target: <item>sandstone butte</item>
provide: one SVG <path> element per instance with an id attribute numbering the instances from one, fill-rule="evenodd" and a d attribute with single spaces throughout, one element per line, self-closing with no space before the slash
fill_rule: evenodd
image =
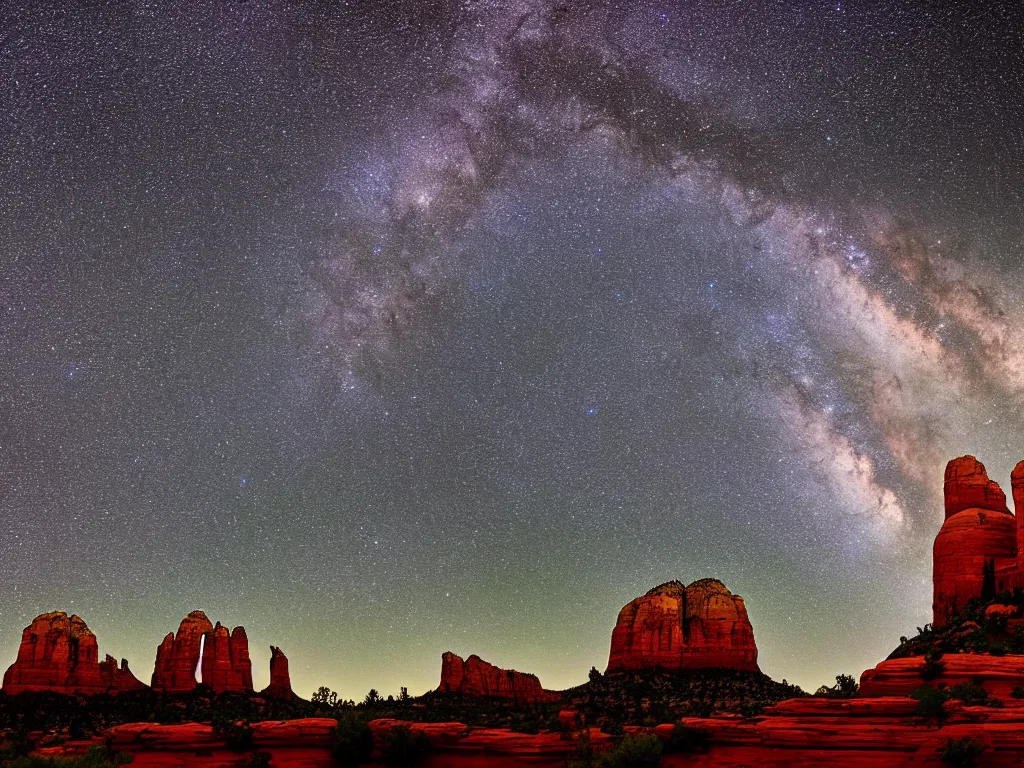
<path id="1" fill-rule="evenodd" d="M 1019 557 L 1024 553 L 1024 461 L 1017 464 L 1010 477 L 1016 517 L 1007 507 L 1005 494 L 996 482 L 990 480 L 984 465 L 972 456 L 962 456 L 948 462 L 944 476 L 945 519 L 933 545 L 933 625 L 942 627 L 960 612 L 971 599 L 981 597 L 985 587 L 986 571 L 990 572 L 990 595 L 1016 587 L 1024 587 L 1024 572 Z"/>
<path id="2" fill-rule="evenodd" d="M 701 579 L 687 586 L 677 581 L 667 582 L 638 597 L 621 609 L 612 633 L 610 654 L 607 673 L 652 669 L 673 670 L 718 667 L 758 672 L 756 643 L 743 599 L 732 593 L 717 579 Z"/>
<path id="3" fill-rule="evenodd" d="M 197 610 L 190 613 L 181 621 L 177 633 L 168 633 L 158 647 L 152 682 L 153 689 L 173 694 L 194 690 L 197 685 L 196 672 L 198 667 L 203 683 L 217 693 L 231 691 L 252 691 L 253 687 L 247 637 L 243 626 L 236 627 L 231 633 L 218 622 L 215 627 L 203 612 Z"/>
<path id="4" fill-rule="evenodd" d="M 511 700 L 523 704 L 545 703 L 557 701 L 562 697 L 557 693 L 543 689 L 537 676 L 512 670 L 501 669 L 471 654 L 466 660 L 451 652 L 445 652 L 442 656 L 441 678 L 438 693 L 455 694 L 473 697 L 491 697 Z"/>
<path id="5" fill-rule="evenodd" d="M 95 636 L 82 619 L 75 615 L 70 617 L 64 612 L 49 612 L 37 617 L 24 629 L 16 660 L 7 670 L 3 679 L 3 690 L 11 695 L 27 691 L 54 691 L 69 694 L 87 694 L 110 693 L 140 689 L 146 687 L 131 672 L 125 660 L 118 666 L 116 660 L 108 654 L 103 662 L 98 661 L 98 644 Z"/>
<path id="6" fill-rule="evenodd" d="M 270 674 L 270 682 L 267 688 L 262 690 L 261 694 L 270 698 L 285 699 L 290 699 L 295 697 L 291 687 L 288 660 L 280 648 L 271 645 Z"/>

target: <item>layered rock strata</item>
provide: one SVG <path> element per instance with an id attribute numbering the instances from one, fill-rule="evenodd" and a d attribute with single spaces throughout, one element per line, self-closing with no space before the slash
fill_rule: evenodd
<path id="1" fill-rule="evenodd" d="M 532 674 L 498 668 L 473 654 L 464 660 L 454 653 L 447 652 L 442 655 L 441 681 L 438 689 L 438 693 L 453 694 L 475 697 L 491 697 L 511 700 L 521 703 L 553 702 L 560 699 L 560 695 L 543 689 L 538 678 Z"/>
<path id="2" fill-rule="evenodd" d="M 69 694 L 114 693 L 146 687 L 130 672 L 126 661 L 122 660 L 120 668 L 109 654 L 103 663 L 98 661 L 98 646 L 96 637 L 80 617 L 59 611 L 39 615 L 24 629 L 16 660 L 6 671 L 3 681 L 3 690 L 11 695 L 26 691 L 52 691 Z"/>
<path id="3" fill-rule="evenodd" d="M 650 669 L 672 670 L 717 667 L 758 672 L 757 650 L 752 629 L 742 597 L 732 593 L 717 579 L 703 579 L 686 586 L 677 581 L 665 583 L 630 602 L 620 611 L 612 634 L 608 673 Z"/>

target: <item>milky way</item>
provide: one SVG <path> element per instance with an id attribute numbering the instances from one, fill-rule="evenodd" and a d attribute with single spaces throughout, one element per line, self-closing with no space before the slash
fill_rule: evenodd
<path id="1" fill-rule="evenodd" d="M 1024 449 L 1024 282 L 1020 279 L 1024 89 L 1013 50 L 1023 21 L 1012 7 L 918 9 L 890 4 L 565 3 L 359 3 L 333 10 L 280 3 L 112 4 L 102 9 L 6 7 L 0 28 L 2 110 L 0 351 L 0 648 L 12 660 L 22 626 L 43 610 L 74 610 L 145 679 L 162 636 L 193 608 L 249 631 L 259 687 L 272 643 L 286 651 L 299 693 L 327 684 L 348 697 L 433 687 L 445 649 L 538 673 L 546 687 L 568 687 L 604 665 L 617 608 L 661 581 L 716 576 L 746 599 L 766 673 L 812 688 L 873 664 L 930 617 L 930 544 L 941 518 L 941 471 L 949 457 L 974 452 L 1003 484 Z"/>

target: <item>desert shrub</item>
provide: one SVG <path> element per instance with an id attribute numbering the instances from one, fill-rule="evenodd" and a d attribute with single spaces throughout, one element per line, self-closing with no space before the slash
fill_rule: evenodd
<path id="1" fill-rule="evenodd" d="M 924 663 L 922 668 L 921 675 L 924 680 L 931 680 L 936 678 L 941 675 L 944 670 L 945 666 L 941 659 L 943 654 L 939 649 L 932 647 L 927 650 L 924 655 Z"/>
<path id="2" fill-rule="evenodd" d="M 947 698 L 945 692 L 936 689 L 929 686 L 922 686 L 911 693 L 911 698 L 917 700 L 918 704 L 916 710 L 916 714 L 927 719 L 934 718 L 938 720 L 942 719 L 944 713 L 943 706 Z"/>
<path id="3" fill-rule="evenodd" d="M 972 683 L 963 683 L 951 687 L 945 691 L 946 698 L 951 699 L 958 699 L 962 701 L 967 705 L 978 705 L 985 704 L 988 699 L 988 694 L 986 690 L 979 685 Z"/>
<path id="4" fill-rule="evenodd" d="M 1005 656 L 1007 653 L 1007 648 L 1003 643 L 999 642 L 992 642 L 989 647 L 989 653 L 993 656 Z"/>
<path id="5" fill-rule="evenodd" d="M 976 760 L 984 750 L 984 746 L 979 742 L 968 737 L 957 739 L 952 738 L 948 739 L 945 746 L 939 756 L 940 761 L 946 765 L 961 768 L 971 768 L 976 765 Z"/>
<path id="6" fill-rule="evenodd" d="M 581 731 L 574 751 L 566 763 L 566 768 L 594 768 L 597 760 L 597 754 L 591 742 L 589 730 L 585 729 Z"/>
<path id="7" fill-rule="evenodd" d="M 660 763 L 663 747 L 661 740 L 653 734 L 628 735 L 613 749 L 601 755 L 597 765 L 601 768 L 656 768 Z"/>
<path id="8" fill-rule="evenodd" d="M 89 749 L 84 755 L 75 757 L 62 757 L 58 758 L 23 755 L 3 764 L 7 768 L 117 768 L 132 762 L 133 757 L 123 752 L 110 759 L 103 747 L 96 746 Z"/>
<path id="9" fill-rule="evenodd" d="M 250 755 L 243 764 L 243 768 L 270 768 L 271 760 L 271 756 L 268 752 L 258 751 Z"/>
<path id="10" fill-rule="evenodd" d="M 407 726 L 397 726 L 387 730 L 383 735 L 381 741 L 381 750 L 383 763 L 392 768 L 410 768 L 421 764 L 432 751 L 432 746 L 425 734 L 419 731 L 414 731 Z"/>
<path id="11" fill-rule="evenodd" d="M 354 712 L 343 712 L 338 716 L 333 738 L 332 749 L 332 755 L 341 768 L 352 768 L 370 762 L 373 750 L 373 735 L 367 723 Z"/>
<path id="12" fill-rule="evenodd" d="M 253 730 L 250 723 L 243 721 L 235 721 L 223 719 L 214 719 L 212 724 L 215 734 L 224 741 L 228 749 L 237 752 L 247 752 L 252 748 L 253 740 Z"/>
<path id="13" fill-rule="evenodd" d="M 1024 699 L 1024 686 L 1015 686 L 1012 690 L 1010 694 L 1012 698 L 1019 699 Z"/>
<path id="14" fill-rule="evenodd" d="M 687 726 L 677 722 L 674 726 L 668 740 L 664 745 L 664 752 L 669 753 L 684 753 L 703 752 L 707 750 L 710 741 L 708 732 L 704 729 Z"/>

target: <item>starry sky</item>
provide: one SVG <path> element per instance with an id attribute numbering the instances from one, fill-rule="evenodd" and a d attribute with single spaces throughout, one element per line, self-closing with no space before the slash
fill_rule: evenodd
<path id="1" fill-rule="evenodd" d="M 812 690 L 840 673 L 860 674 L 931 618 L 931 541 L 941 521 L 941 469 L 955 455 L 975 453 L 1004 486 L 1024 446 L 1024 79 L 1014 48 L 1024 34 L 1024 14 L 1011 3 L 791 2 L 504 0 L 134 2 L 0 2 L 0 665 L 13 661 L 22 628 L 44 610 L 78 612 L 101 644 L 148 683 L 158 642 L 193 608 L 249 633 L 257 688 L 266 685 L 271 642 L 290 656 L 293 687 L 304 697 L 323 684 L 350 698 L 435 688 L 443 650 L 538 674 L 546 688 L 569 687 L 604 665 L 618 608 L 660 582 L 716 576 L 745 598 L 766 673 Z"/>

